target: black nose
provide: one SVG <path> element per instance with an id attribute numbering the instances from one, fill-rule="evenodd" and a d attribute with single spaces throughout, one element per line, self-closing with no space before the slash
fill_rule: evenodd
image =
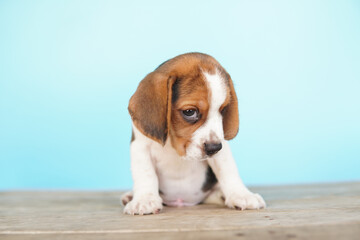
<path id="1" fill-rule="evenodd" d="M 210 156 L 216 153 L 220 150 L 221 150 L 222 146 L 222 144 L 220 143 L 206 143 L 204 144 L 205 152 L 208 156 Z"/>

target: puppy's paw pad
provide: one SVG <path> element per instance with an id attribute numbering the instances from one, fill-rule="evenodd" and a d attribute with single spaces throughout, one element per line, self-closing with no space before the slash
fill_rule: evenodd
<path id="1" fill-rule="evenodd" d="M 121 201 L 123 205 L 123 206 L 127 206 L 125 205 L 130 202 L 133 198 L 133 194 L 131 191 L 129 192 L 124 193 L 121 197 Z"/>
<path id="2" fill-rule="evenodd" d="M 126 214 L 133 215 L 141 215 L 154 214 L 159 213 L 162 209 L 162 199 L 158 196 L 156 196 L 149 194 L 148 195 L 144 195 L 140 197 L 133 198 L 130 202 L 127 203 L 124 209 L 124 213 Z"/>
<path id="3" fill-rule="evenodd" d="M 261 209 L 266 207 L 266 204 L 264 200 L 259 194 L 255 194 L 250 192 L 246 193 L 234 193 L 227 197 L 225 203 L 229 208 L 234 208 L 238 210 L 255 209 Z"/>

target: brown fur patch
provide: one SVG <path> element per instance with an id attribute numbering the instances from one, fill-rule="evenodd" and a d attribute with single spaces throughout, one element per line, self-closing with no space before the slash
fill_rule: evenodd
<path id="1" fill-rule="evenodd" d="M 128 109 L 134 123 L 137 128 L 145 135 L 163 144 L 165 143 L 167 135 L 167 118 L 168 84 L 170 77 L 167 75 L 156 72 L 152 72 L 145 77 L 140 83 L 135 93 L 130 99 Z"/>
<path id="2" fill-rule="evenodd" d="M 205 122 L 207 115 L 209 107 L 208 100 L 208 90 L 203 76 L 198 73 L 194 72 L 196 73 L 194 77 L 192 76 L 182 78 L 180 82 L 177 85 L 178 89 L 176 89 L 178 95 L 178 99 L 173 103 L 171 111 L 170 137 L 172 145 L 177 151 L 179 155 L 185 155 L 185 150 L 188 145 L 193 133 Z M 190 109 L 194 109 L 198 109 L 199 113 L 199 120 L 195 123 L 190 123 L 184 120 L 182 113 L 181 115 L 182 110 Z"/>
<path id="3" fill-rule="evenodd" d="M 229 90 L 229 103 L 222 109 L 223 121 L 224 138 L 227 140 L 233 139 L 237 134 L 239 129 L 239 123 L 238 102 L 237 97 L 236 95 L 232 80 L 231 80 L 230 76 L 228 76 Z"/>

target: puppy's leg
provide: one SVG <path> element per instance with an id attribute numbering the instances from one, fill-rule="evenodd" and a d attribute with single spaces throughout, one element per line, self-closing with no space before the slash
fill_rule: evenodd
<path id="1" fill-rule="evenodd" d="M 132 174 L 134 183 L 133 190 L 133 197 L 131 201 L 127 203 L 124 209 L 124 213 L 133 215 L 137 214 L 141 215 L 145 214 L 158 213 L 162 208 L 162 200 L 159 195 L 158 184 L 158 179 L 150 155 L 149 146 L 142 138 L 138 137 L 130 144 L 131 164 Z"/>
<path id="2" fill-rule="evenodd" d="M 237 167 L 235 161 L 232 156 L 230 148 L 227 142 L 223 142 L 223 149 L 213 157 L 207 160 L 209 164 L 216 176 L 219 182 L 220 186 L 225 198 L 225 203 L 229 208 L 233 208 L 242 210 L 249 209 L 256 209 L 265 208 L 266 204 L 262 197 L 258 194 L 255 194 L 249 191 L 242 181 L 238 173 Z"/>

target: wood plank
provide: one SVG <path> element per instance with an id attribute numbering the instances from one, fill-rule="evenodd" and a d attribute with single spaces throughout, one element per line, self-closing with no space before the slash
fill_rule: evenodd
<path id="1" fill-rule="evenodd" d="M 129 216 L 122 214 L 119 197 L 121 192 L 61 192 L 57 191 L 5 192 L 0 192 L 0 239 L 56 239 L 60 238 L 83 239 L 101 238 L 106 239 L 114 239 L 120 237 L 126 239 L 131 239 L 143 237 L 161 239 L 175 238 L 220 239 L 226 237 L 249 239 L 260 238 L 295 238 L 299 239 L 311 236 L 323 237 L 329 239 L 340 234 L 348 239 L 359 239 L 360 233 L 360 181 L 351 183 L 261 187 L 253 190 L 262 194 L 268 204 L 268 208 L 264 210 L 238 211 L 214 205 L 201 205 L 192 207 L 176 208 L 165 207 L 161 214 L 144 216 Z"/>
<path id="2" fill-rule="evenodd" d="M 202 239 L 206 240 L 221 239 L 252 239 L 256 240 L 263 239 L 269 240 L 273 239 L 280 240 L 284 239 L 289 240 L 315 239 L 324 240 L 337 240 L 342 239 L 359 240 L 360 232 L 359 224 L 347 224 L 345 225 L 329 225 L 289 227 L 276 227 L 258 228 L 250 229 L 207 231 L 169 232 L 163 232 L 123 233 L 94 233 L 90 234 L 82 233 L 74 233 L 68 234 L 64 233 L 52 234 L 9 234 L 0 235 L 0 239 L 7 240 L 18 240 L 27 239 L 31 240 L 44 239 L 50 239 L 55 240 L 60 239 L 85 240 L 96 240 L 100 239 L 109 240 L 127 239 L 131 240 L 148 239 L 154 239 L 165 240 L 172 239 L 177 240 L 190 239 Z"/>

